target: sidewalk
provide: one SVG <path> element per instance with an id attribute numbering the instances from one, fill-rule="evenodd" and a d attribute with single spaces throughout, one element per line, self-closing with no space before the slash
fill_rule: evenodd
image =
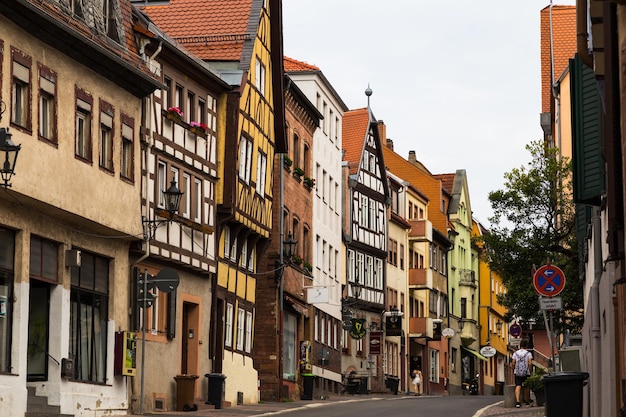
<path id="1" fill-rule="evenodd" d="M 144 413 L 146 415 L 164 417 L 178 417 L 182 416 L 195 417 L 234 417 L 267 416 L 285 413 L 298 408 L 313 408 L 322 407 L 331 403 L 345 403 L 370 400 L 376 398 L 392 396 L 388 394 L 368 394 L 370 395 L 346 396 L 331 396 L 325 399 L 317 399 L 309 401 L 279 402 L 273 402 L 242 405 L 215 409 L 211 406 L 207 406 L 203 404 L 198 404 L 198 410 L 189 412 L 179 411 Z M 475 414 L 474 417 L 502 417 L 506 416 L 523 417 L 545 417 L 545 407 L 532 407 L 524 406 L 520 408 L 505 408 L 503 400 L 498 401 L 498 397 L 494 396 L 494 404 L 486 407 Z"/>

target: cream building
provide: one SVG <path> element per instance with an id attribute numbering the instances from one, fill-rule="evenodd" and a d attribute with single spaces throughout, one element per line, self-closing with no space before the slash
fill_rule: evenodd
<path id="1" fill-rule="evenodd" d="M 3 1 L 0 17 L 0 95 L 5 105 L 0 124 L 11 129 L 12 141 L 22 145 L 10 188 L 0 187 L 0 388 L 3 415 L 22 416 L 35 404 L 45 403 L 44 412 L 78 416 L 125 415 L 129 407 L 129 378 L 117 371 L 123 360 L 116 349 L 116 331 L 129 329 L 129 252 L 131 245 L 142 238 L 140 165 L 133 162 L 140 153 L 141 99 L 161 85 L 149 72 L 133 42 L 126 42 L 134 37 L 129 7 L 106 10 L 107 15 L 95 14 L 92 8 L 80 9 L 76 3 L 66 2 L 67 8 L 53 7 L 54 2 Z"/>

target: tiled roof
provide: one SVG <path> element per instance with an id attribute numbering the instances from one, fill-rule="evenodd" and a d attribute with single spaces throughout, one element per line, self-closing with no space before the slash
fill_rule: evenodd
<path id="1" fill-rule="evenodd" d="M 541 10 L 541 39 L 540 43 L 541 51 L 541 71 L 542 93 L 541 98 L 542 108 L 542 112 L 550 112 L 551 82 L 559 79 L 569 64 L 569 59 L 574 57 L 577 50 L 576 41 L 576 6 L 552 6 L 552 28 L 550 25 L 550 7 L 548 6 Z M 552 43 L 554 51 L 554 80 L 551 79 L 552 66 L 551 55 L 551 42 L 550 35 L 552 31 Z"/>
<path id="2" fill-rule="evenodd" d="M 142 8 L 153 21 L 172 38 L 173 38 L 203 60 L 218 61 L 237 61 L 241 59 L 244 41 L 253 40 L 257 33 L 247 33 L 249 19 L 253 0 L 170 0 L 170 4 L 161 6 L 147 6 Z"/>
<path id="3" fill-rule="evenodd" d="M 369 114 L 367 108 L 361 108 L 344 113 L 342 121 L 342 144 L 344 151 L 343 160 L 349 162 L 349 170 L 350 174 L 355 174 L 358 170 L 364 146 L 364 142 L 368 132 L 369 122 Z"/>
<path id="4" fill-rule="evenodd" d="M 454 173 L 448 173 L 446 174 L 437 174 L 433 175 L 433 177 L 442 181 L 442 187 L 450 194 L 452 194 L 454 185 L 455 175 Z"/>
<path id="5" fill-rule="evenodd" d="M 285 72 L 290 72 L 311 71 L 319 71 L 320 69 L 316 66 L 284 56 L 284 68 Z"/>
<path id="6" fill-rule="evenodd" d="M 447 236 L 448 222 L 446 214 L 441 212 L 441 202 L 443 198 L 443 187 L 442 180 L 437 178 L 426 171 L 416 166 L 386 146 L 383 146 L 383 151 L 385 162 L 387 169 L 397 176 L 407 181 L 429 198 L 428 218 L 436 229 L 445 236 Z"/>

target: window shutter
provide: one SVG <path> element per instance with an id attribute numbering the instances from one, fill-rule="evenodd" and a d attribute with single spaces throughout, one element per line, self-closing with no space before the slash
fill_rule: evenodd
<path id="1" fill-rule="evenodd" d="M 577 54 L 574 59 L 570 59 L 572 120 L 573 146 L 572 164 L 573 168 L 574 202 L 586 204 L 600 205 L 601 195 L 605 188 L 605 172 L 604 163 L 601 152 L 602 148 L 602 122 L 603 118 L 602 103 L 598 83 L 595 78 L 595 72 L 582 63 Z"/>

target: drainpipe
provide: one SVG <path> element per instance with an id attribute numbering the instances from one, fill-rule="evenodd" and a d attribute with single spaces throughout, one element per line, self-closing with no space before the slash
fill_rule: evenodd
<path id="1" fill-rule="evenodd" d="M 594 272 L 594 279 L 590 290 L 591 310 L 591 344 L 592 366 L 590 371 L 591 385 L 592 392 L 590 398 L 593 410 L 590 415 L 597 416 L 601 415 L 601 401 L 602 396 L 600 380 L 601 363 L 601 359 L 600 355 L 602 346 L 601 346 L 600 303 L 599 284 L 602 276 L 603 266 L 601 241 L 602 231 L 601 227 L 600 208 L 595 206 L 592 220 L 593 230 Z"/>
<path id="2" fill-rule="evenodd" d="M 588 16 L 588 4 L 587 0 L 576 0 L 576 20 L 577 52 L 583 64 L 593 69 L 593 61 L 589 51 L 587 26 Z"/>

